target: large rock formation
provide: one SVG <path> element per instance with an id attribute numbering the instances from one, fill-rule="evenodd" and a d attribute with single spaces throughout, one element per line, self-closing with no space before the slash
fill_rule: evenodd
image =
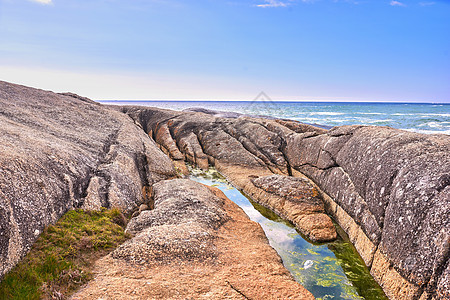
<path id="1" fill-rule="evenodd" d="M 419 296 L 425 289 L 429 294 L 435 291 L 437 282 L 449 257 L 450 223 L 450 192 L 450 137 L 446 135 L 424 135 L 381 127 L 350 126 L 332 129 L 327 134 L 307 137 L 301 136 L 292 136 L 288 138 L 285 153 L 292 166 L 315 181 L 360 227 L 373 244 L 365 252 L 366 263 L 372 266 L 372 273 L 382 286 L 391 289 L 398 290 L 398 294 Z M 400 280 L 394 271 L 398 272 L 405 280 Z"/>
<path id="2" fill-rule="evenodd" d="M 4 82 L 0 82 L 0 277 L 10 270 L 27 252 L 46 225 L 56 222 L 67 211 L 74 208 L 97 209 L 101 207 L 117 207 L 129 214 L 144 202 L 156 208 L 151 211 L 144 210 L 129 223 L 128 230 L 136 236 L 100 261 L 96 280 L 80 293 L 82 299 L 93 298 L 106 294 L 118 298 L 179 298 L 183 295 L 206 298 L 227 298 L 240 299 L 247 296 L 255 298 L 313 299 L 312 295 L 296 282 L 284 267 L 279 256 L 270 246 L 260 226 L 248 219 L 244 212 L 219 191 L 188 180 L 171 179 L 177 175 L 172 162 L 142 128 L 140 124 L 121 112 L 73 94 L 60 95 Z M 192 149 L 193 156 L 200 165 L 201 159 L 198 149 Z M 176 148 L 166 150 L 176 152 Z"/>
<path id="3" fill-rule="evenodd" d="M 296 282 L 282 264 L 280 257 L 269 244 L 261 227 L 256 223 L 252 222 L 238 206 L 224 196 L 221 191 L 186 179 L 165 180 L 154 185 L 155 210 L 143 212 L 128 224 L 127 231 L 136 234 L 133 238 L 125 243 L 108 256 L 98 261 L 96 268 L 97 277 L 83 289 L 72 297 L 72 299 L 236 299 L 315 299 L 312 295 Z"/>
<path id="4" fill-rule="evenodd" d="M 136 250 L 136 255 L 149 245 L 153 245 L 150 260 L 158 256 L 157 246 L 164 246 L 163 235 L 190 240 L 200 246 L 220 245 L 216 243 L 235 215 L 232 208 L 225 209 L 227 201 L 211 203 L 195 217 L 183 213 L 170 224 L 161 223 L 161 217 L 168 212 L 164 205 L 186 205 L 164 200 L 156 186 L 169 184 L 161 181 L 176 176 L 175 169 L 167 154 L 183 172 L 184 159 L 204 168 L 212 164 L 236 186 L 264 205 L 270 206 L 287 217 L 297 218 L 299 230 L 322 229 L 313 218 L 301 212 L 322 212 L 301 208 L 308 197 L 291 198 L 296 192 L 273 188 L 278 181 L 295 188 L 296 180 L 287 176 L 301 177 L 321 194 L 310 198 L 313 207 L 322 199 L 328 213 L 341 225 L 389 297 L 393 299 L 449 299 L 450 183 L 450 137 L 446 135 L 424 135 L 384 127 L 344 126 L 328 130 L 292 121 L 251 117 L 238 114 L 203 112 L 178 112 L 146 107 L 106 107 L 74 94 L 57 95 L 53 93 L 0 82 L 0 276 L 9 270 L 27 251 L 45 226 L 56 221 L 64 212 L 74 207 L 93 208 L 116 206 L 129 213 L 141 203 L 151 202 L 152 189 L 157 201 L 166 203 L 153 211 L 142 213 L 130 223 L 129 232 L 135 232 L 137 237 L 104 260 L 118 264 L 116 271 L 127 264 L 137 264 L 125 253 Z M 213 252 L 188 253 L 176 248 L 173 256 L 206 258 L 220 254 Z M 206 218 L 218 221 L 215 228 L 201 221 Z M 245 221 L 224 235 L 231 237 Z M 187 229 L 173 230 L 190 219 Z M 171 265 L 158 266 L 163 271 L 174 271 Z M 227 285 L 239 291 L 238 282 Z M 197 234 L 201 229 L 208 233 L 204 237 Z M 265 203 L 263 197 L 269 196 L 274 199 Z"/>
<path id="5" fill-rule="evenodd" d="M 59 95 L 51 92 L 0 82 L 0 246 L 0 277 L 19 261 L 29 249 L 46 225 L 56 222 L 68 209 L 77 208 L 119 207 L 125 212 L 130 212 L 141 203 L 148 201 L 147 189 L 154 183 L 175 176 L 175 170 L 171 162 L 133 120 L 121 113 L 107 108 L 92 101 L 70 95 Z"/>
<path id="6" fill-rule="evenodd" d="M 342 126 L 327 130 L 291 121 L 256 118 L 234 114 L 216 116 L 213 112 L 177 112 L 153 108 L 133 107 L 123 107 L 122 110 L 143 126 L 173 160 L 186 160 L 203 167 L 206 158 L 235 185 L 264 205 L 264 200 L 257 198 L 261 191 L 256 191 L 252 179 L 277 174 L 282 174 L 300 177 L 306 176 L 320 188 L 327 210 L 348 234 L 374 276 L 390 298 L 397 299 L 431 298 L 444 299 L 448 296 L 448 272 L 450 229 L 450 204 L 449 200 L 450 166 L 450 137 L 446 135 L 424 135 L 385 127 L 363 126 Z M 268 205 L 277 210 L 282 204 Z M 280 214 L 289 215 L 279 209 Z"/>
<path id="7" fill-rule="evenodd" d="M 318 210 L 305 211 L 305 204 L 308 200 L 311 206 L 317 205 L 317 201 L 322 202 L 320 194 L 313 197 L 303 197 L 302 201 L 293 201 L 284 197 L 270 196 L 253 183 L 252 178 L 268 176 L 274 173 L 283 174 L 289 174 L 290 168 L 281 149 L 284 144 L 283 137 L 278 134 L 278 130 L 285 135 L 293 131 L 275 121 L 242 117 L 235 119 L 227 119 L 208 114 L 192 112 L 178 112 L 154 109 L 142 109 L 130 107 L 123 107 L 135 120 L 139 120 L 143 126 L 167 154 L 175 161 L 184 162 L 186 160 L 204 168 L 208 166 L 208 162 L 214 165 L 233 183 L 261 204 L 276 211 L 295 223 L 298 229 L 314 241 L 328 241 L 336 238 L 335 228 L 330 218 Z M 323 133 L 323 129 L 307 125 L 296 127 L 297 123 L 293 122 L 283 122 L 283 124 L 292 124 L 292 129 L 309 128 Z M 304 188 L 299 194 L 309 193 L 308 188 Z M 285 182 L 295 182 L 286 178 Z M 272 184 L 276 184 L 276 180 L 270 180 Z M 240 116 L 231 113 L 232 117 Z M 273 201 L 266 201 L 267 197 Z"/>

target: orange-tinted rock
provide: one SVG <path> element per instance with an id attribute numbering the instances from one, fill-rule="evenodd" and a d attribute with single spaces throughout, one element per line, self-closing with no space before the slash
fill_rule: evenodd
<path id="1" fill-rule="evenodd" d="M 95 278 L 82 290 L 73 296 L 72 299 L 263 299 L 315 299 L 308 291 L 295 281 L 283 265 L 279 256 L 269 244 L 261 227 L 249 219 L 241 209 L 216 188 L 208 187 L 192 181 L 179 179 L 161 182 L 154 186 L 155 200 L 155 211 L 145 211 L 128 225 L 128 230 L 136 235 L 111 254 L 97 262 Z"/>
<path id="2" fill-rule="evenodd" d="M 272 175 L 251 179 L 254 186 L 266 192 L 267 193 L 259 194 L 255 192 L 253 194 L 257 202 L 263 201 L 263 204 L 274 210 L 295 224 L 298 229 L 312 241 L 317 242 L 330 241 L 336 239 L 337 235 L 335 228 L 329 216 L 325 214 L 324 204 L 318 191 L 307 179 L 277 175 Z"/>
<path id="3" fill-rule="evenodd" d="M 154 132 L 155 137 L 155 141 L 166 149 L 170 157 L 175 160 L 184 160 L 184 156 L 179 150 L 176 144 L 171 135 L 168 127 L 166 123 L 163 123 L 158 125 Z"/>

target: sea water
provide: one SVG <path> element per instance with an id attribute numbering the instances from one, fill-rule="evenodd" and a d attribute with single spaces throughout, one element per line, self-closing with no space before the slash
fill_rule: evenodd
<path id="1" fill-rule="evenodd" d="M 439 133 L 450 134 L 450 104 L 410 103 L 385 103 L 343 102 L 306 102 L 242 101 L 102 101 L 102 103 L 126 105 L 136 105 L 151 106 L 176 110 L 183 110 L 189 108 L 203 108 L 221 111 L 230 111 L 253 115 L 264 115 L 279 118 L 290 119 L 311 124 L 318 124 L 327 126 L 354 125 L 374 125 L 385 126 L 428 134 Z"/>

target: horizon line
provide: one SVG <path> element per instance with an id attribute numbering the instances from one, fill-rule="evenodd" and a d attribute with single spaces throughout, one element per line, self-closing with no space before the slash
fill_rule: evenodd
<path id="1" fill-rule="evenodd" d="M 117 100 L 104 99 L 100 100 L 93 100 L 99 102 L 258 102 L 262 103 L 267 102 L 274 102 L 297 103 L 350 103 L 368 103 L 391 104 L 429 104 L 450 105 L 450 102 L 418 102 L 396 101 L 368 101 L 346 100 L 271 100 L 267 101 L 261 100 L 238 100 L 234 99 L 230 100 L 201 100 L 189 99 L 179 100 L 175 99 L 167 100 L 157 100 L 153 99 L 143 100 Z"/>

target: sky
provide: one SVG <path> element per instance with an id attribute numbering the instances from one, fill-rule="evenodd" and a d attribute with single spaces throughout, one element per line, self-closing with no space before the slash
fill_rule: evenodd
<path id="1" fill-rule="evenodd" d="M 253 100 L 262 90 L 273 100 L 417 102 L 435 102 L 450 103 L 450 0 L 240 0 L 184 0 L 0 0 L 0 80 L 12 82 L 58 92 L 70 91 L 96 100 Z"/>

